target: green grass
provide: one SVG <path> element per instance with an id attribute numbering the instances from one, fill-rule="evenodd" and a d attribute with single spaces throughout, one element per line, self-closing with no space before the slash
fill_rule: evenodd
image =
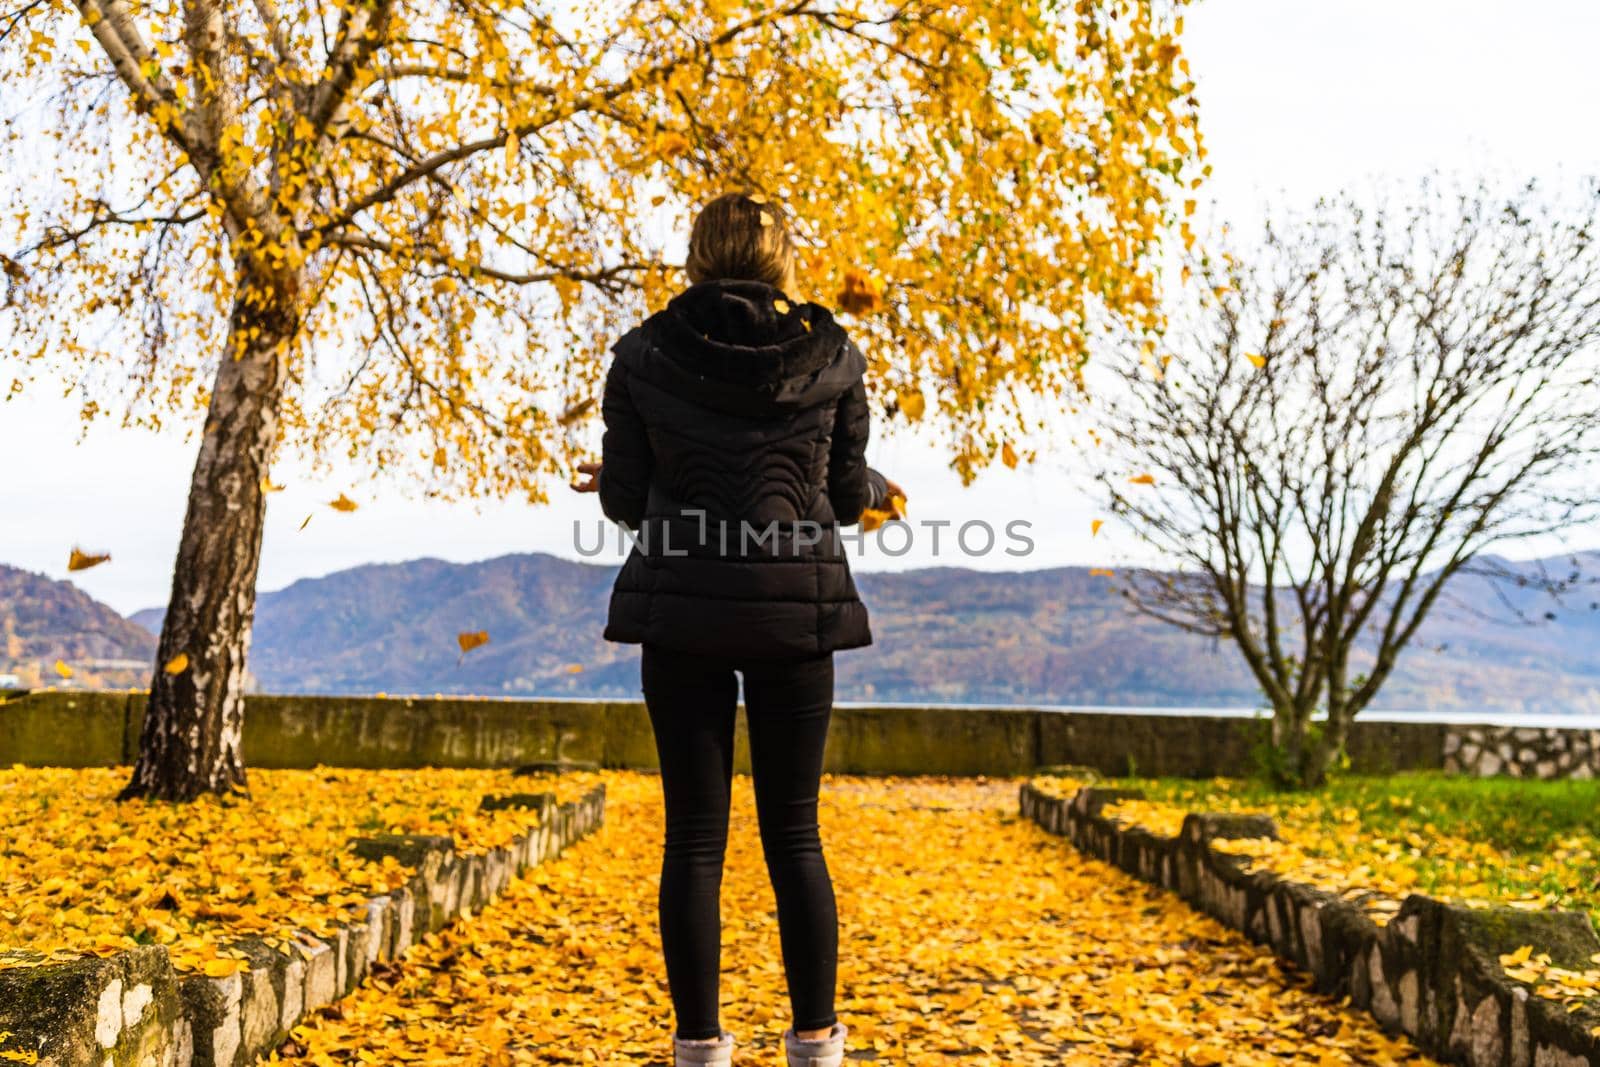
<path id="1" fill-rule="evenodd" d="M 1587 910 L 1600 922 L 1600 781 L 1541 782 L 1502 778 L 1483 779 L 1414 773 L 1382 777 L 1344 777 L 1315 792 L 1284 792 L 1256 780 L 1211 781 L 1128 779 L 1116 783 L 1143 789 L 1149 799 L 1169 802 L 1188 810 L 1261 811 L 1276 817 L 1286 837 L 1307 851 L 1336 863 L 1370 868 L 1375 881 L 1401 884 L 1414 877 L 1413 889 L 1438 895 L 1526 901 L 1537 897 L 1544 905 Z"/>

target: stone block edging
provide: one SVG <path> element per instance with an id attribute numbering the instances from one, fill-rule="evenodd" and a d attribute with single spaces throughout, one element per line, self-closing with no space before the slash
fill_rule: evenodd
<path id="1" fill-rule="evenodd" d="M 1466 907 L 1413 893 L 1385 926 L 1377 925 L 1359 903 L 1265 870 L 1246 871 L 1246 859 L 1212 849 L 1212 840 L 1277 835 L 1273 821 L 1265 815 L 1188 814 L 1177 837 L 1165 837 L 1103 814 L 1107 804 L 1143 796 L 1136 791 L 1085 787 L 1069 798 L 1052 796 L 1025 782 L 1019 796 L 1021 814 L 1091 856 L 1176 893 L 1194 907 L 1244 934 L 1315 978 L 1318 988 L 1372 1014 L 1386 1030 L 1405 1034 L 1431 1056 L 1470 1067 L 1600 1067 L 1600 1003 L 1569 1012 L 1563 1004 L 1531 995 L 1527 987 L 1506 977 L 1498 958 L 1528 944 L 1551 954 L 1555 966 L 1583 970 L 1600 947 L 1600 939 L 1586 913 Z"/>
<path id="2" fill-rule="evenodd" d="M 505 847 L 474 853 L 458 853 L 450 837 L 388 836 L 352 839 L 352 850 L 371 859 L 390 854 L 413 871 L 404 886 L 368 900 L 365 915 L 340 925 L 325 939 L 302 935 L 284 948 L 253 938 L 228 944 L 228 949 L 248 955 L 250 962 L 237 973 L 219 978 L 175 972 L 163 947 L 145 946 L 107 957 L 0 969 L 0 1051 L 37 1055 L 40 1067 L 245 1067 L 278 1047 L 305 1016 L 353 992 L 374 967 L 398 959 L 425 936 L 496 899 L 518 873 L 554 857 L 603 825 L 606 788 L 601 784 L 577 800 L 558 805 L 549 792 L 484 798 L 485 808 L 527 807 L 541 811 L 540 823 Z"/>

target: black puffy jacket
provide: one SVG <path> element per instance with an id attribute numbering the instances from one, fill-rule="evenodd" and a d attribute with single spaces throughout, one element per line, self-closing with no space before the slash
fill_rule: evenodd
<path id="1" fill-rule="evenodd" d="M 599 492 L 604 514 L 636 531 L 635 543 L 614 585 L 605 636 L 613 641 L 651 644 L 699 654 L 764 658 L 808 656 L 871 644 L 868 616 L 852 580 L 838 529 L 884 501 L 885 480 L 864 463 L 870 414 L 862 381 L 866 360 L 826 309 L 814 304 L 789 305 L 780 291 L 760 282 L 723 280 L 695 284 L 617 342 L 602 401 L 605 430 Z"/>

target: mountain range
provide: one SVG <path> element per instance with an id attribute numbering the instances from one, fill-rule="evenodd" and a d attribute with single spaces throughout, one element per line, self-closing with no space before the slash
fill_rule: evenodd
<path id="1" fill-rule="evenodd" d="M 268 691 L 478 693 L 621 697 L 638 695 L 636 650 L 600 638 L 614 569 L 532 553 L 463 564 L 426 559 L 364 566 L 301 582 L 261 597 L 252 663 L 259 685 Z M 1091 567 L 995 573 L 951 568 L 858 574 L 858 584 L 873 616 L 874 646 L 837 657 L 839 695 L 847 700 L 1178 706 L 1254 706 L 1260 701 L 1256 685 L 1231 645 L 1180 631 L 1135 612 L 1120 594 L 1116 577 Z M 1463 575 L 1421 633 L 1382 696 L 1389 708 L 1487 708 L 1528 711 L 1600 711 L 1600 614 L 1586 601 L 1561 604 L 1518 584 Z M 463 656 L 455 643 L 456 633 L 487 631 L 491 642 Z M 1530 576 L 1558 569 L 1557 561 L 1505 565 Z M 134 616 L 152 629 L 160 625 L 157 610 Z M 1600 553 L 1578 561 L 1600 575 Z"/>
<path id="2" fill-rule="evenodd" d="M 256 686 L 263 691 L 350 694 L 373 692 L 637 697 L 637 651 L 600 638 L 614 568 L 527 553 L 465 564 L 431 559 L 360 566 L 264 593 L 259 598 L 251 664 Z M 1258 705 L 1260 695 L 1237 653 L 1226 643 L 1185 633 L 1133 611 L 1105 571 L 1071 567 L 1003 573 L 944 568 L 857 575 L 872 614 L 875 644 L 838 657 L 838 693 L 842 700 L 1205 707 Z M 1422 630 L 1378 701 L 1385 708 L 1600 712 L 1600 613 L 1586 595 L 1557 602 L 1531 588 L 1463 575 Z M 0 566 L 0 631 L 17 635 L 30 656 L 47 659 L 88 648 L 130 656 L 150 656 L 161 610 L 141 611 L 127 621 L 64 582 L 51 598 L 39 594 L 48 579 Z M 487 631 L 489 643 L 462 654 L 457 634 Z M 1563 560 L 1506 565 L 1525 574 L 1572 564 Z M 1586 573 L 1600 574 L 1600 552 L 1578 559 Z M 14 602 L 17 588 L 33 591 Z"/>

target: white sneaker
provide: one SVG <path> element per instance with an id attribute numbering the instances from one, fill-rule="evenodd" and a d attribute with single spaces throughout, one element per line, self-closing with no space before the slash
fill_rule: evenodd
<path id="1" fill-rule="evenodd" d="M 674 1067 L 731 1067 L 734 1043 L 732 1034 L 724 1030 L 717 1038 L 687 1040 L 674 1037 Z"/>
<path id="2" fill-rule="evenodd" d="M 788 1067 L 842 1067 L 844 1060 L 844 1050 L 847 1031 L 844 1025 L 836 1022 L 827 1036 L 818 1039 L 804 1040 L 798 1038 L 793 1029 L 786 1030 L 784 1036 Z"/>

